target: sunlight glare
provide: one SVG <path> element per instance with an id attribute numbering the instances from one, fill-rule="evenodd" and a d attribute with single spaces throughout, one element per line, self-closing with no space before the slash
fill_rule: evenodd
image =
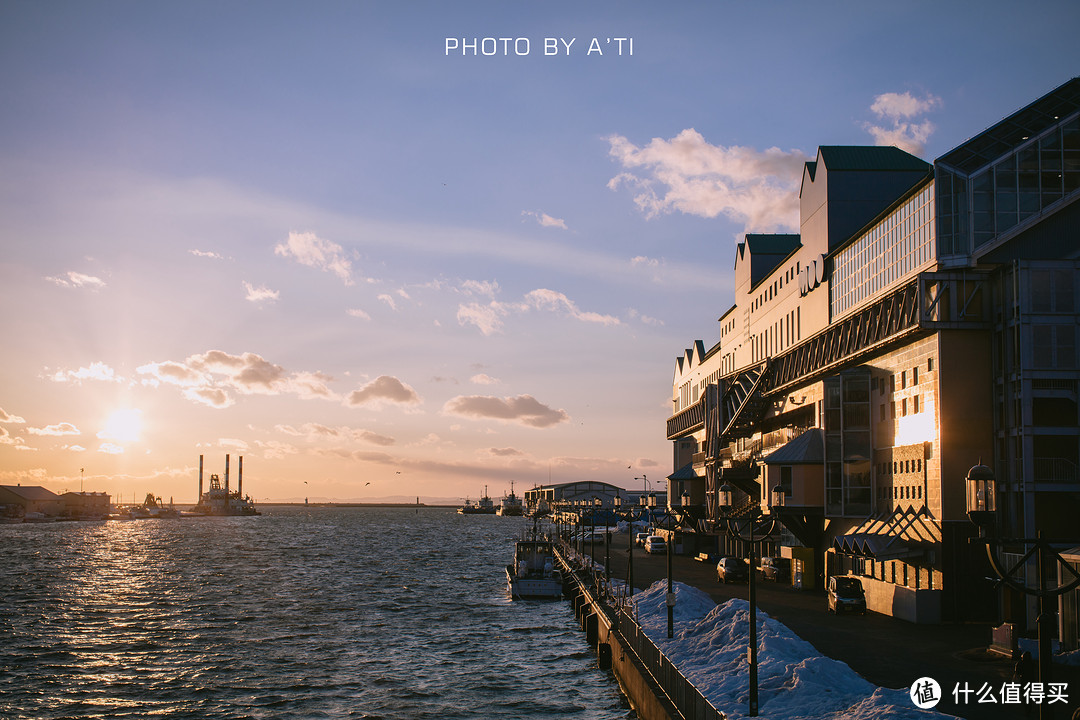
<path id="1" fill-rule="evenodd" d="M 138 409 L 117 409 L 109 417 L 103 430 L 98 433 L 98 438 L 126 442 L 133 442 L 139 440 L 142 427 L 142 411 Z"/>

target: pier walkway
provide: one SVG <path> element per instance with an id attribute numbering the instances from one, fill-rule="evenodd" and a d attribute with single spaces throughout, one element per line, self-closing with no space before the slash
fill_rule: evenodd
<path id="1" fill-rule="evenodd" d="M 951 689 L 965 684 L 976 691 L 986 683 L 999 691 L 1003 682 L 1012 681 L 1012 660 L 986 650 L 990 642 L 989 624 L 955 624 L 921 625 L 871 612 L 864 615 L 835 616 L 828 612 L 824 590 L 802 590 L 763 581 L 757 581 L 757 606 L 812 644 L 823 655 L 844 662 L 872 684 L 889 688 L 909 688 L 914 681 L 927 675 L 938 681 L 945 697 L 935 710 L 973 720 L 1015 720 L 1038 717 L 1038 706 L 1031 705 L 1026 716 L 1023 705 L 979 704 L 973 694 L 967 703 L 955 704 Z M 733 597 L 748 599 L 747 584 L 718 584 L 714 564 L 699 562 L 690 557 L 676 555 L 673 560 L 673 580 L 701 589 L 719 604 Z M 667 577 L 667 558 L 664 554 L 649 555 L 639 546 L 633 550 L 634 587 L 642 590 Z M 1080 704 L 1080 667 L 1055 665 L 1053 682 L 1068 682 L 1068 704 L 1054 704 L 1054 720 L 1069 720 Z M 610 553 L 611 577 L 625 580 L 628 564 L 627 535 L 613 534 Z M 597 563 L 605 564 L 604 544 L 584 547 L 586 556 L 594 551 Z"/>

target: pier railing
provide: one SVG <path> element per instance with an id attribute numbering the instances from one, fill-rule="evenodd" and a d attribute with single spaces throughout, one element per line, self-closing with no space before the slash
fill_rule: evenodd
<path id="1" fill-rule="evenodd" d="M 701 692 L 656 645 L 626 609 L 621 609 L 618 613 L 618 629 L 626 644 L 632 648 L 669 698 L 687 720 L 725 720 L 725 715 L 713 705 Z"/>
<path id="2" fill-rule="evenodd" d="M 641 627 L 635 618 L 633 605 L 627 596 L 625 584 L 616 589 L 606 580 L 602 565 L 594 565 L 590 556 L 581 553 L 567 543 L 560 543 L 560 550 L 565 561 L 574 568 L 574 574 L 579 582 L 592 590 L 596 601 L 612 622 L 613 630 L 617 631 L 625 645 L 632 649 L 663 691 L 686 720 L 726 720 L 726 718 L 659 648 Z"/>

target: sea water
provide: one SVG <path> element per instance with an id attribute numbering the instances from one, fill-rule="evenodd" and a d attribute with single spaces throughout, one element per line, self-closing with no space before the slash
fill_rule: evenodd
<path id="1" fill-rule="evenodd" d="M 257 517 L 0 525 L 0 718 L 42 718 L 633 718 L 612 674 L 600 671 L 566 602 L 510 601 L 504 571 L 525 520 L 482 515 L 463 516 L 444 508 L 332 508 L 268 507 Z"/>

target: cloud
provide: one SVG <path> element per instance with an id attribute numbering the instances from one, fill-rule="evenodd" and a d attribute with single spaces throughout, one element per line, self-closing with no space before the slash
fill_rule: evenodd
<path id="1" fill-rule="evenodd" d="M 665 323 L 661 320 L 641 313 L 635 309 L 631 308 L 628 312 L 629 317 L 640 322 L 645 325 L 657 327 L 663 326 Z"/>
<path id="2" fill-rule="evenodd" d="M 254 353 L 234 355 L 218 350 L 212 350 L 205 353 L 190 356 L 182 362 L 170 361 L 149 363 L 136 369 L 144 385 L 156 386 L 166 384 L 181 388 L 184 396 L 190 400 L 217 408 L 225 408 L 235 403 L 229 392 L 245 395 L 278 395 L 292 393 L 303 399 L 319 398 L 337 401 L 338 397 L 327 385 L 332 378 L 317 372 L 298 372 L 290 374 L 283 368 Z"/>
<path id="3" fill-rule="evenodd" d="M 566 411 L 553 409 L 541 403 L 529 395 L 520 395 L 515 397 L 500 398 L 489 396 L 460 396 L 450 399 L 444 406 L 443 411 L 448 414 L 473 419 L 493 419 L 514 422 L 530 427 L 545 428 L 570 420 Z"/>
<path id="4" fill-rule="evenodd" d="M 582 310 L 562 292 L 542 288 L 531 291 L 524 296 L 521 302 L 507 303 L 493 300 L 486 304 L 480 303 L 460 304 L 456 315 L 459 325 L 474 325 L 485 335 L 491 335 L 501 330 L 503 325 L 503 319 L 512 313 L 524 313 L 532 310 L 560 312 L 578 321 L 613 326 L 622 324 L 618 317 Z"/>
<path id="5" fill-rule="evenodd" d="M 58 371 L 49 377 L 53 382 L 73 382 L 80 385 L 83 380 L 94 380 L 108 382 L 123 382 L 122 378 L 117 376 L 112 368 L 101 362 L 95 362 L 86 367 L 81 367 L 77 370 Z"/>
<path id="6" fill-rule="evenodd" d="M 497 282 L 467 280 L 461 283 L 461 289 L 465 294 L 472 295 L 477 295 L 494 298 L 499 291 L 499 286 Z"/>
<path id="7" fill-rule="evenodd" d="M 98 452 L 108 454 L 124 454 L 124 447 L 111 443 L 102 443 L 99 447 Z"/>
<path id="8" fill-rule="evenodd" d="M 17 424 L 25 424 L 26 420 L 21 417 L 9 414 L 0 407 L 0 423 Z"/>
<path id="9" fill-rule="evenodd" d="M 523 211 L 521 215 L 535 219 L 538 224 L 544 227 L 552 227 L 567 230 L 567 225 L 563 219 L 555 218 L 545 213 L 537 211 Z"/>
<path id="10" fill-rule="evenodd" d="M 927 119 L 917 123 L 914 119 L 943 105 L 942 99 L 929 94 L 922 98 L 917 98 L 906 92 L 902 94 L 894 93 L 886 93 L 876 96 L 870 109 L 880 119 L 890 121 L 891 125 L 881 126 L 865 123 L 864 127 L 874 138 L 877 145 L 885 146 L 894 145 L 914 155 L 919 155 L 924 151 L 926 142 L 935 129 L 935 125 Z"/>
<path id="11" fill-rule="evenodd" d="M 485 451 L 487 455 L 495 457 L 521 457 L 525 456 L 525 453 L 514 448 L 489 448 Z"/>
<path id="12" fill-rule="evenodd" d="M 381 294 L 377 296 L 377 299 L 386 303 L 391 309 L 396 311 L 397 307 L 395 302 L 392 296 L 388 294 Z"/>
<path id="13" fill-rule="evenodd" d="M 569 299 L 565 294 L 547 289 L 538 289 L 532 291 L 525 296 L 525 300 L 528 305 L 536 309 L 556 311 L 562 311 L 578 321 L 608 325 L 620 325 L 621 321 L 617 317 L 591 312 L 581 311 L 574 302 Z"/>
<path id="14" fill-rule="evenodd" d="M 25 444 L 25 440 L 19 437 L 12 436 L 6 428 L 0 426 L 0 445 L 5 445 L 12 446 L 16 449 L 25 450 L 30 450 Z"/>
<path id="15" fill-rule="evenodd" d="M 366 321 L 370 321 L 371 317 L 368 313 L 361 309 L 347 309 L 346 314 L 352 317 L 358 318 Z"/>
<path id="16" fill-rule="evenodd" d="M 456 317 L 460 326 L 472 324 L 477 327 L 485 336 L 489 336 L 499 331 L 502 327 L 502 318 L 508 313 L 508 309 L 503 304 L 493 300 L 489 304 L 473 303 L 459 305 Z"/>
<path id="17" fill-rule="evenodd" d="M 43 428 L 38 428 L 30 427 L 26 431 L 33 435 L 48 436 L 80 435 L 82 433 L 73 424 L 64 422 L 57 424 L 47 426 Z"/>
<path id="18" fill-rule="evenodd" d="M 246 300 L 255 303 L 259 303 L 269 301 L 276 301 L 279 297 L 279 291 L 271 290 L 265 287 L 256 288 L 250 283 L 244 280 L 243 284 L 246 291 Z"/>
<path id="19" fill-rule="evenodd" d="M 479 385 L 490 385 L 499 384 L 499 380 L 491 377 L 486 374 L 481 373 L 473 376 L 469 379 L 471 383 Z"/>
<path id="20" fill-rule="evenodd" d="M 318 237 L 312 232 L 299 233 L 290 232 L 287 241 L 275 247 L 275 254 L 294 259 L 303 265 L 331 273 L 339 277 L 347 285 L 353 285 L 351 263 L 346 257 L 343 248 L 335 243 Z"/>
<path id="21" fill-rule="evenodd" d="M 85 274 L 69 271 L 66 275 L 59 277 L 46 277 L 45 279 L 61 287 L 76 288 L 81 288 L 85 287 L 93 290 L 97 290 L 105 287 L 106 283 L 99 278 Z"/>
<path id="22" fill-rule="evenodd" d="M 420 403 L 421 399 L 414 389 L 396 378 L 384 375 L 377 378 L 358 390 L 354 391 L 346 398 L 345 405 L 352 407 L 363 405 L 372 405 L 377 406 L 387 403 L 403 405 L 416 405 Z"/>
<path id="23" fill-rule="evenodd" d="M 212 251 L 204 251 L 196 249 L 192 249 L 188 251 L 193 255 L 197 257 L 201 257 L 220 260 L 225 258 L 221 255 Z"/>
<path id="24" fill-rule="evenodd" d="M 645 147 L 638 147 L 622 136 L 614 135 L 608 138 L 611 156 L 625 168 L 634 171 L 621 173 L 609 181 L 608 187 L 613 190 L 624 184 L 635 189 L 634 203 L 650 218 L 676 211 L 706 218 L 722 215 L 743 224 L 746 232 L 772 232 L 799 228 L 798 190 L 804 163 L 812 158 L 797 150 L 783 151 L 775 147 L 762 151 L 747 147 L 710 145 L 695 129 L 686 129 L 670 140 L 655 138 Z"/>
<path id="25" fill-rule="evenodd" d="M 288 435 L 305 438 L 310 442 L 326 439 L 351 441 L 356 440 L 380 446 L 388 446 L 396 444 L 396 439 L 385 435 L 362 429 L 355 429 L 347 427 L 332 427 L 316 423 L 307 423 L 297 428 L 287 425 L 275 426 L 278 431 Z"/>

